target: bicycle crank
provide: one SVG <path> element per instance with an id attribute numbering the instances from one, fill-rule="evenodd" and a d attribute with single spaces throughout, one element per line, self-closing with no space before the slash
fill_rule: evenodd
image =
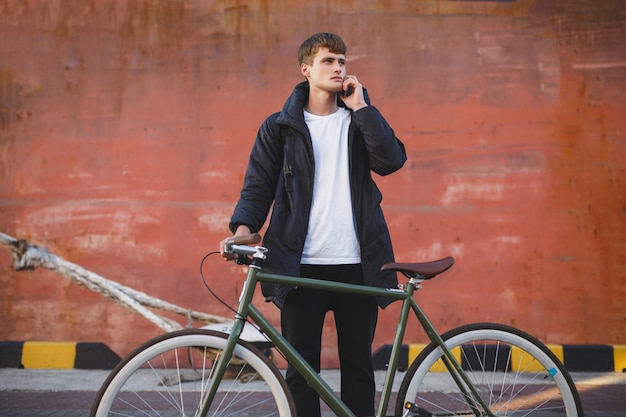
<path id="1" fill-rule="evenodd" d="M 404 412 L 402 417 L 453 417 L 468 416 L 475 417 L 476 415 L 471 411 L 464 412 L 451 414 L 449 413 L 438 413 L 434 414 L 410 402 L 406 402 L 404 407 L 406 411 Z M 484 416 L 485 414 L 480 413 Z"/>

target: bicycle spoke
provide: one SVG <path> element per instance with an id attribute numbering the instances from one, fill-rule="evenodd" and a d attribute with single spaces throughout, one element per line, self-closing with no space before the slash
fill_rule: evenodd
<path id="1" fill-rule="evenodd" d="M 490 324 L 464 326 L 442 335 L 449 350 L 461 351 L 460 360 L 462 367 L 484 402 L 495 416 L 518 417 L 525 416 L 578 417 L 582 415 L 580 400 L 571 379 L 548 349 L 530 336 L 507 326 Z M 400 404 L 408 401 L 435 416 L 475 415 L 476 410 L 482 415 L 487 412 L 480 407 L 477 398 L 466 396 L 467 386 L 462 391 L 446 369 L 439 365 L 443 350 L 430 344 L 418 357 L 409 369 L 401 386 L 396 413 L 401 410 Z"/>
<path id="2" fill-rule="evenodd" d="M 91 416 L 197 416 L 201 414 L 209 386 L 214 375 L 214 366 L 226 342 L 226 335 L 217 332 L 193 330 L 185 330 L 161 337 L 147 343 L 123 361 L 106 381 L 98 396 Z M 238 344 L 233 357 L 227 368 L 227 373 L 219 385 L 208 414 L 212 416 L 288 416 L 293 414 L 293 404 L 282 376 L 271 362 L 258 351 Z"/>

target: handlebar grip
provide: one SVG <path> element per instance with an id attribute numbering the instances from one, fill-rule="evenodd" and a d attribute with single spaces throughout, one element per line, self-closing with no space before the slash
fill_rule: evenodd
<path id="1" fill-rule="evenodd" d="M 261 242 L 261 235 L 257 233 L 251 233 L 253 234 L 242 235 L 233 237 L 229 239 L 228 244 L 233 245 L 245 245 L 256 244 Z"/>

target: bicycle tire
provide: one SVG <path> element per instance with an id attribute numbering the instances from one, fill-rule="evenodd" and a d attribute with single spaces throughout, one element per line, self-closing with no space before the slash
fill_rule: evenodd
<path id="1" fill-rule="evenodd" d="M 110 374 L 97 394 L 90 416 L 175 416 L 185 415 L 196 416 L 201 409 L 205 390 L 212 375 L 212 366 L 226 344 L 227 334 L 210 330 L 186 329 L 165 334 L 144 343 L 123 359 Z M 293 400 L 282 375 L 273 363 L 257 349 L 245 341 L 239 341 L 234 350 L 234 356 L 221 383 L 208 415 L 233 416 L 273 416 L 286 417 L 296 415 Z"/>
<path id="2" fill-rule="evenodd" d="M 557 357 L 538 339 L 518 329 L 505 325 L 490 323 L 478 323 L 462 326 L 441 335 L 446 345 L 455 355 L 473 383 L 477 386 L 482 398 L 496 416 L 516 417 L 521 416 L 536 417 L 548 415 L 552 417 L 583 417 L 583 411 L 579 395 L 571 377 Z M 410 366 L 401 384 L 396 405 L 396 416 L 402 415 L 406 401 L 412 402 L 423 415 L 442 416 L 472 416 L 476 415 L 440 359 L 443 354 L 442 348 L 431 342 L 417 357 Z M 479 416 L 484 410 L 475 404 Z"/>

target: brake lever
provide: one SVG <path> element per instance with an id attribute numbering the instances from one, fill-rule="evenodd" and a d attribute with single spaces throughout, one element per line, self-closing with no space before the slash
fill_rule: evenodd
<path id="1" fill-rule="evenodd" d="M 234 262 L 239 265 L 247 265 L 247 266 L 251 265 L 252 261 L 252 259 L 247 256 L 242 254 L 238 254 Z"/>

